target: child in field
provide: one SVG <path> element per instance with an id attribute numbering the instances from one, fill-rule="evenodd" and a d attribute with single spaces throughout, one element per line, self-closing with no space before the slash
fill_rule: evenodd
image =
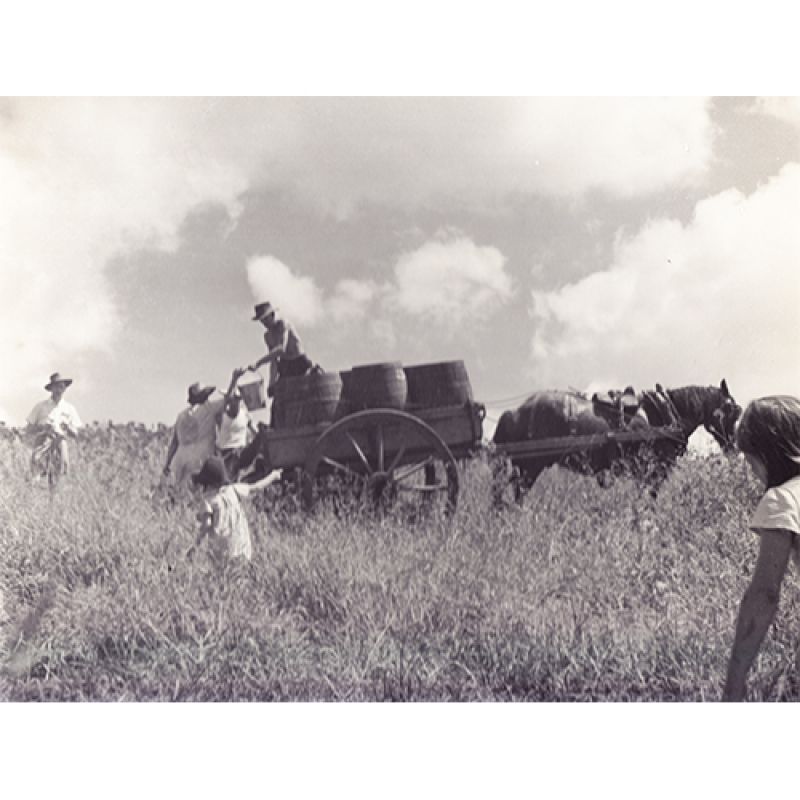
<path id="1" fill-rule="evenodd" d="M 198 473 L 192 478 L 195 485 L 203 488 L 202 508 L 196 517 L 200 523 L 200 530 L 194 545 L 186 555 L 190 556 L 203 539 L 208 536 L 212 552 L 215 558 L 222 561 L 241 557 L 249 561 L 252 556 L 252 546 L 249 526 L 240 500 L 253 492 L 264 488 L 278 478 L 278 473 L 274 472 L 254 484 L 236 483 L 228 485 L 224 462 L 220 457 L 214 456 L 207 459 Z"/>
<path id="2" fill-rule="evenodd" d="M 723 696 L 723 700 L 736 701 L 744 699 L 747 675 L 777 610 L 781 583 L 791 555 L 800 567 L 800 399 L 788 396 L 772 396 L 755 400 L 748 406 L 741 418 L 737 431 L 737 444 L 766 490 L 751 520 L 750 527 L 760 535 L 759 555 L 750 584 L 741 602 Z"/>

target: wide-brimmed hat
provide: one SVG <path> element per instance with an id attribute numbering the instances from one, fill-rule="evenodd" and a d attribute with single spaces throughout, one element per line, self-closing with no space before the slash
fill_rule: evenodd
<path id="1" fill-rule="evenodd" d="M 188 387 L 188 396 L 189 402 L 197 401 L 201 403 L 206 401 L 211 394 L 215 391 L 216 387 L 214 386 L 202 386 L 198 381 Z"/>
<path id="2" fill-rule="evenodd" d="M 72 384 L 72 379 L 61 376 L 59 372 L 51 374 L 49 382 L 44 388 L 48 391 L 52 389 L 54 385 L 59 384 L 64 384 L 66 387 Z"/>
<path id="3" fill-rule="evenodd" d="M 227 483 L 228 479 L 223 459 L 216 456 L 212 456 L 207 459 L 202 466 L 199 472 L 192 475 L 192 480 L 195 485 L 206 487 L 217 487 L 222 486 Z"/>
<path id="4" fill-rule="evenodd" d="M 255 305 L 253 321 L 259 321 L 267 317 L 268 315 L 277 313 L 277 309 L 269 302 L 264 302 Z"/>

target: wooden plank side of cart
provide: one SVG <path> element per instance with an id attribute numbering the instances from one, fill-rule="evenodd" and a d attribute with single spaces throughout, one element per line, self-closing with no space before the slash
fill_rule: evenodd
<path id="1" fill-rule="evenodd" d="M 466 404 L 462 406 L 416 409 L 408 413 L 425 423 L 437 433 L 456 458 L 464 457 L 476 448 L 482 437 L 482 416 L 475 404 Z M 289 469 L 303 466 L 308 455 L 319 438 L 334 423 L 322 423 L 314 425 L 287 429 L 270 430 L 265 433 L 265 445 L 270 463 L 274 469 Z M 386 426 L 383 430 L 387 457 L 402 450 L 404 457 L 399 464 L 425 453 L 430 449 L 427 442 L 406 426 Z M 354 451 L 349 441 L 331 442 L 334 449 L 326 453 L 332 458 L 346 462 L 354 460 Z M 370 448 L 367 442 L 358 441 L 360 445 Z"/>
<path id="2" fill-rule="evenodd" d="M 681 431 L 673 426 L 634 431 L 610 431 L 599 434 L 556 437 L 505 443 L 495 445 L 496 452 L 514 458 L 556 456 L 585 451 L 605 446 L 614 443 L 619 444 L 653 442 L 660 440 L 686 441 Z"/>

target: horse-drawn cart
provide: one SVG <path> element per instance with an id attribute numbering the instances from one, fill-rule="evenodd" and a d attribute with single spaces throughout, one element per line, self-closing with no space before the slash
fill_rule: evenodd
<path id="1" fill-rule="evenodd" d="M 496 461 L 495 502 L 501 502 L 504 488 L 512 484 L 518 501 L 545 468 L 557 464 L 596 474 L 603 481 L 608 474 L 628 474 L 647 483 L 654 493 L 686 447 L 693 432 L 702 425 L 726 453 L 733 449 L 735 424 L 741 410 L 728 391 L 727 382 L 722 380 L 719 387 L 690 386 L 665 390 L 658 384 L 655 391 L 644 391 L 634 405 L 622 404 L 611 413 L 605 401 L 574 391 L 547 390 L 533 393 L 522 405 L 501 415 L 493 439 L 494 451 L 503 458 Z M 620 397 L 633 396 L 633 389 L 627 390 Z"/>
<path id="2" fill-rule="evenodd" d="M 324 396 L 328 419 L 303 424 L 303 408 L 307 412 L 313 400 L 306 399 L 292 409 L 281 409 L 281 424 L 261 431 L 261 453 L 270 467 L 294 476 L 300 486 L 304 508 L 311 509 L 323 498 L 339 499 L 352 495 L 382 509 L 402 500 L 414 507 L 456 509 L 459 492 L 459 470 L 457 462 L 477 449 L 482 439 L 483 406 L 472 401 L 468 382 L 452 383 L 450 394 L 438 398 L 429 394 L 419 404 L 413 390 L 413 368 L 403 369 L 394 366 L 391 385 L 383 381 L 387 394 L 376 391 L 382 381 L 367 381 L 368 391 L 353 389 L 345 372 L 342 384 L 345 390 L 338 399 L 329 391 L 333 373 L 326 373 L 327 385 L 316 397 Z M 402 376 L 402 391 L 398 392 L 398 375 Z"/>
<path id="3" fill-rule="evenodd" d="M 550 390 L 535 392 L 518 408 L 504 412 L 499 419 L 493 440 L 495 451 L 506 458 L 496 460 L 495 503 L 501 503 L 505 487 L 512 486 L 517 500 L 530 488 L 544 469 L 557 463 L 582 472 L 595 473 L 604 484 L 610 475 L 626 474 L 647 484 L 654 494 L 681 454 L 685 452 L 690 437 L 701 424 L 725 452 L 733 450 L 735 424 L 741 410 L 729 392 L 724 379 L 719 386 L 689 386 L 665 390 L 658 384 L 655 391 L 644 391 L 633 405 L 627 403 L 610 407 L 604 398 L 590 397 L 575 391 Z M 633 389 L 626 390 L 620 398 L 634 397 Z"/>
<path id="4" fill-rule="evenodd" d="M 326 497 L 338 500 L 353 495 L 381 509 L 405 499 L 411 506 L 428 508 L 438 504 L 451 512 L 457 505 L 460 479 L 457 462 L 480 449 L 485 408 L 474 401 L 463 361 L 405 367 L 396 363 L 359 366 L 349 371 L 282 379 L 275 385 L 271 427 L 260 430 L 258 448 L 268 468 L 282 470 L 299 487 L 306 510 Z M 734 423 L 740 411 L 723 380 L 720 387 L 685 387 L 664 393 L 671 412 L 668 416 L 643 404 L 644 417 L 637 415 L 620 426 L 595 413 L 593 401 L 579 393 L 552 391 L 534 393 L 519 409 L 503 413 L 493 438 L 495 503 L 501 501 L 505 487 L 513 485 L 517 501 L 546 467 L 557 464 L 602 476 L 627 473 L 648 483 L 654 492 L 685 447 L 692 432 L 702 424 L 726 451 L 732 446 Z"/>

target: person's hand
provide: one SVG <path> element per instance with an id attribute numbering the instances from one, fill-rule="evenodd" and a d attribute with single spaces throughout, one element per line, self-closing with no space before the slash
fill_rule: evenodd
<path id="1" fill-rule="evenodd" d="M 166 464 L 168 465 L 165 465 L 162 471 L 163 476 L 169 476 L 171 469 L 170 465 Z"/>
<path id="2" fill-rule="evenodd" d="M 194 555 L 195 549 L 194 545 L 190 547 L 189 548 L 185 554 L 185 558 L 188 560 L 192 560 Z"/>

